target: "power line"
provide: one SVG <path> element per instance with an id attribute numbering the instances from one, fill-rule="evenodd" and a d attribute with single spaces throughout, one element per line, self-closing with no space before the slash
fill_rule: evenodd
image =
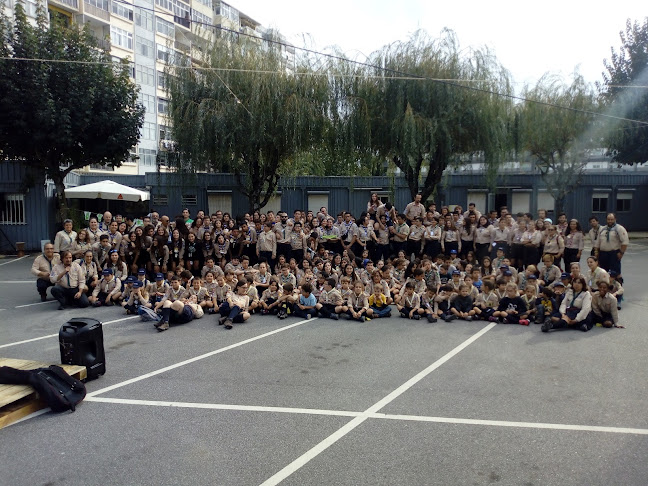
<path id="1" fill-rule="evenodd" d="M 468 85 L 457 84 L 457 80 L 447 80 L 412 74 L 389 68 L 375 65 L 370 63 L 350 59 L 340 56 L 298 46 L 272 38 L 263 38 L 265 42 L 295 49 L 308 53 L 362 66 L 397 75 L 402 78 L 426 80 L 461 89 L 465 89 L 519 101 L 527 102 L 589 115 L 596 116 L 648 126 L 648 122 L 575 108 L 523 97 Z M 250 37 L 258 41 L 258 37 L 248 33 L 238 31 L 210 23 L 189 19 L 192 23 L 201 25 L 240 36 Z M 157 14 L 169 16 L 175 19 L 176 15 L 170 12 L 159 11 L 154 8 L 143 7 L 124 0 L 114 0 L 112 1 Z M 59 62 L 71 62 L 84 63 L 81 61 L 70 61 L 22 58 L 23 61 Z M 194 69 L 210 69 L 193 66 L 174 66 L 176 67 Z M 17 58 L 9 58 L 4 57 L 0 59 L 12 60 Z M 210 68 L 214 70 L 221 68 Z M 377 78 L 383 79 L 379 75 Z"/>

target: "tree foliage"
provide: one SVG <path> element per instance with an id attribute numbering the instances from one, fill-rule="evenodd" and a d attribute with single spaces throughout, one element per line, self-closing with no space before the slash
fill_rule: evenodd
<path id="1" fill-rule="evenodd" d="M 610 59 L 603 62 L 606 70 L 603 74 L 604 83 L 599 88 L 601 101 L 612 115 L 648 122 L 648 52 L 648 16 L 642 22 L 627 20 L 625 32 L 620 31 L 621 47 L 617 52 L 613 47 Z M 625 121 L 614 124 L 610 129 L 607 139 L 607 145 L 615 163 L 624 164 L 645 163 L 648 159 L 648 125 Z"/>
<path id="2" fill-rule="evenodd" d="M 434 192 L 447 166 L 464 164 L 471 156 L 478 155 L 490 167 L 495 167 L 509 148 L 508 121 L 511 115 L 511 102 L 505 97 L 494 95 L 492 92 L 511 93 L 508 74 L 487 50 L 475 50 L 461 51 L 454 33 L 446 31 L 440 39 L 431 39 L 419 30 L 409 41 L 394 43 L 373 54 L 370 60 L 371 67 L 361 69 L 358 83 L 349 90 L 355 115 L 350 133 L 355 136 L 355 145 L 362 146 L 368 137 L 370 150 L 390 159 L 403 172 L 413 197 L 421 191 L 424 201 Z"/>
<path id="3" fill-rule="evenodd" d="M 112 167 L 119 166 L 128 157 L 129 151 L 138 141 L 145 109 L 137 103 L 138 89 L 130 79 L 127 64 L 113 65 L 109 53 L 99 49 L 89 29 L 74 25 L 67 27 L 56 22 L 48 26 L 45 10 L 39 6 L 36 25 L 29 24 L 21 3 L 16 2 L 14 25 L 6 18 L 1 18 L 0 73 L 0 151 L 3 159 L 20 160 L 32 172 L 51 178 L 56 185 L 64 212 L 64 178 L 71 171 L 92 164 L 102 164 Z M 32 59 L 51 60 L 55 62 L 39 62 Z"/>
<path id="4" fill-rule="evenodd" d="M 559 77 L 544 75 L 533 88 L 526 87 L 523 97 L 529 100 L 518 107 L 519 135 L 521 147 L 528 152 L 546 184 L 548 190 L 556 200 L 556 213 L 564 211 L 565 198 L 578 184 L 588 160 L 590 150 L 601 147 L 602 140 L 599 134 L 599 127 L 592 122 L 592 115 L 583 112 L 596 110 L 596 101 L 593 91 L 580 75 L 576 75 L 571 85 L 566 85 Z M 559 108 L 547 104 L 557 105 L 569 109 Z"/>
<path id="5" fill-rule="evenodd" d="M 196 69 L 169 67 L 170 114 L 179 153 L 177 169 L 183 171 L 200 171 L 233 172 L 238 179 L 241 191 L 248 197 L 250 212 L 265 206 L 274 192 L 285 164 L 301 152 L 311 149 L 319 143 L 327 130 L 325 114 L 328 97 L 327 78 L 309 75 L 311 68 L 307 58 L 300 58 L 293 71 L 289 70 L 280 45 L 222 34 L 203 47 L 204 58 L 198 60 Z"/>

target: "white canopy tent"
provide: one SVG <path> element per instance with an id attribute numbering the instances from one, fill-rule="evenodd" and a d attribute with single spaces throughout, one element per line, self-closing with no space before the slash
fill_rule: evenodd
<path id="1" fill-rule="evenodd" d="M 67 198 L 95 199 L 112 200 L 119 200 L 136 202 L 149 200 L 151 196 L 149 192 L 136 189 L 108 180 L 97 182 L 84 185 L 72 188 L 66 189 L 65 194 Z"/>

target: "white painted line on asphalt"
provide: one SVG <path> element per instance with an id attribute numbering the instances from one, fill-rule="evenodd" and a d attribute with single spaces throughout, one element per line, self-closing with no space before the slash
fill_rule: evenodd
<path id="1" fill-rule="evenodd" d="M 88 394 L 87 397 L 91 397 L 131 384 L 186 365 L 230 350 L 241 346 L 273 335 L 309 322 L 316 320 L 318 318 L 311 318 L 253 337 L 201 355 L 183 361 L 139 376 L 98 390 Z"/>
<path id="2" fill-rule="evenodd" d="M 479 425 L 503 427 L 545 429 L 613 433 L 643 435 L 648 435 L 648 429 L 616 427 L 579 425 L 567 424 L 545 423 L 523 422 L 489 420 L 437 417 L 385 414 L 371 414 L 370 418 L 395 420 L 431 422 L 442 423 L 472 425 Z"/>
<path id="3" fill-rule="evenodd" d="M 203 403 L 129 399 L 101 397 L 87 397 L 85 401 L 115 404 L 142 406 L 220 410 L 261 412 L 349 417 L 364 417 L 371 419 L 401 421 L 412 421 L 467 425 L 476 425 L 502 427 L 578 431 L 612 433 L 640 435 L 648 435 L 648 429 L 620 427 L 565 424 L 505 421 L 442 417 L 373 413 L 337 410 L 283 407 Z"/>
<path id="4" fill-rule="evenodd" d="M 25 258 L 27 258 L 31 255 L 25 255 L 23 256 L 7 262 L 0 263 L 0 267 L 1 266 L 16 262 Z"/>
<path id="5" fill-rule="evenodd" d="M 0 281 L 0 284 L 18 284 L 25 283 L 23 284 L 35 283 L 35 281 L 33 280 L 16 280 L 14 281 Z"/>
<path id="6" fill-rule="evenodd" d="M 261 486 L 269 486 L 278 484 L 291 475 L 343 437 L 363 423 L 379 410 L 391 402 L 428 375 L 482 336 L 497 324 L 491 323 L 459 345 L 383 398 L 363 412 L 360 416 L 356 417 L 335 432 L 278 472 L 263 482 Z"/>
<path id="7" fill-rule="evenodd" d="M 50 301 L 40 302 L 28 304 L 17 306 L 14 308 L 22 308 L 40 305 L 55 303 L 59 303 L 58 302 L 57 300 L 52 300 Z"/>
<path id="8" fill-rule="evenodd" d="M 30 339 L 25 340 L 6 344 L 0 345 L 0 349 L 28 343 L 54 337 L 58 337 L 58 333 L 52 334 Z M 104 326 L 110 324 L 138 318 L 140 316 L 131 316 L 109 321 L 103 323 Z"/>
<path id="9" fill-rule="evenodd" d="M 161 407 L 205 409 L 222 410 L 245 411 L 280 413 L 299 414 L 320 415 L 350 417 L 355 417 L 360 416 L 363 412 L 343 411 L 316 409 L 284 407 L 255 406 L 222 404 L 201 403 L 183 402 L 161 401 L 127 399 L 100 397 L 92 397 L 85 398 L 85 401 L 118 404 Z"/>

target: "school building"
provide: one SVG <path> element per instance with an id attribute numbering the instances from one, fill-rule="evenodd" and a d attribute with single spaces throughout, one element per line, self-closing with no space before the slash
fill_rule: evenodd
<path id="1" fill-rule="evenodd" d="M 139 216 L 151 210 L 174 217 L 186 206 L 194 215 L 200 208 L 210 213 L 219 210 L 236 216 L 249 212 L 248 200 L 239 189 L 235 177 L 230 174 L 203 174 L 147 173 L 143 175 L 124 175 L 84 172 L 70 174 L 66 180 L 67 188 L 108 179 L 150 192 L 151 200 L 138 204 L 115 201 L 75 199 L 67 202 L 74 208 L 73 217 L 81 222 L 86 211 L 101 213 L 108 208 L 111 212 Z M 331 215 L 348 210 L 357 215 L 364 211 L 371 194 L 376 193 L 384 200 L 389 200 L 401 211 L 412 199 L 404 177 L 396 176 L 368 177 L 304 177 L 282 178 L 275 194 L 263 210 L 284 210 L 288 212 L 298 209 L 318 211 L 324 205 Z M 56 203 L 55 190 L 52 183 L 28 186 L 24 168 L 15 164 L 3 162 L 0 166 L 0 251 L 9 252 L 14 251 L 16 242 L 24 242 L 27 250 L 40 250 L 42 240 L 53 238 L 60 225 L 56 220 Z M 617 220 L 630 231 L 648 231 L 648 220 L 644 212 L 648 206 L 648 169 L 636 170 L 590 170 L 583 175 L 581 184 L 566 199 L 566 212 L 569 218 L 577 218 L 586 229 L 592 213 L 604 221 L 607 212 L 617 212 Z M 437 207 L 460 204 L 465 208 L 473 201 L 481 212 L 506 206 L 513 212 L 530 212 L 534 214 L 541 208 L 549 210 L 549 217 L 553 217 L 554 201 L 540 177 L 528 171 L 511 170 L 499 172 L 493 189 L 488 186 L 485 175 L 477 172 L 460 172 L 446 174 L 434 197 Z"/>

